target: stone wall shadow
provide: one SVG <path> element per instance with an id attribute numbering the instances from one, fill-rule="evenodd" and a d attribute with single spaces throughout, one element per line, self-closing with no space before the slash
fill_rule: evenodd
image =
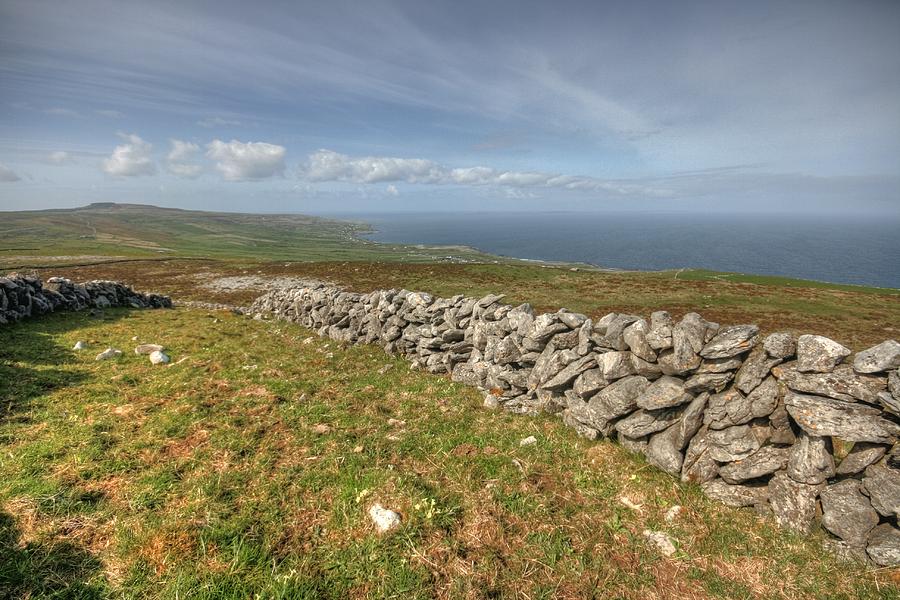
<path id="1" fill-rule="evenodd" d="M 81 547 L 69 542 L 55 541 L 51 543 L 24 541 L 13 516 L 0 510 L 0 597 L 5 599 L 58 598 L 89 599 L 105 597 L 106 587 L 104 578 L 98 577 L 102 572 L 102 563 Z"/>
<path id="2" fill-rule="evenodd" d="M 85 327 L 99 319 L 107 321 L 125 318 L 132 309 L 111 309 L 99 317 L 91 317 L 86 313 L 59 313 L 37 317 L 0 327 L 0 425 L 11 423 L 30 424 L 32 410 L 42 397 L 56 390 L 75 386 L 86 380 L 88 374 L 65 367 L 72 364 L 75 358 L 75 351 L 58 344 L 53 338 L 57 334 Z M 0 447 L 7 441 L 0 437 Z"/>

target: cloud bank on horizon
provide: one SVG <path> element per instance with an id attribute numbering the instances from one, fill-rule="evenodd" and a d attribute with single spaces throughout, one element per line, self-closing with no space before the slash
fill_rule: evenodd
<path id="1" fill-rule="evenodd" d="M 888 2 L 586 2 L 476 2 L 337 1 L 321 7 L 271 1 L 264 10 L 241 3 L 125 3 L 103 0 L 67 3 L 9 0 L 0 7 L 0 210 L 78 205 L 97 200 L 144 202 L 199 208 L 326 211 L 482 208 L 488 200 L 498 207 L 536 209 L 677 206 L 682 209 L 813 206 L 900 213 L 900 4 Z"/>

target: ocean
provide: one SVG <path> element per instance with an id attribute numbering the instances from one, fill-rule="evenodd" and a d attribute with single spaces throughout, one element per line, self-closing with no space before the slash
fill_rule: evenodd
<path id="1" fill-rule="evenodd" d="M 369 223 L 376 230 L 366 237 L 381 242 L 438 245 L 467 245 L 492 254 L 538 260 L 584 262 L 602 267 L 631 270 L 654 270 L 697 268 L 750 274 L 783 276 L 837 283 L 900 288 L 900 214 L 893 218 L 826 214 L 820 215 L 778 215 L 653 213 L 599 213 L 543 212 L 539 213 L 424 213 L 340 215 Z"/>

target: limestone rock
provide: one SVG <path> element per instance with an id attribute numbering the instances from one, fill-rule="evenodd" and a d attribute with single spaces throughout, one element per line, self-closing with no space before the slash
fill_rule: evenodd
<path id="1" fill-rule="evenodd" d="M 884 342 L 861 352 L 856 355 L 853 362 L 853 369 L 859 373 L 877 373 L 900 367 L 900 342 L 892 339 Z"/>
<path id="2" fill-rule="evenodd" d="M 800 372 L 812 372 L 827 373 L 831 371 L 848 356 L 852 353 L 850 349 L 826 337 L 815 335 L 801 335 L 797 342 L 797 367 Z"/>
<path id="3" fill-rule="evenodd" d="M 898 399 L 893 395 L 887 392 L 880 392 L 877 397 L 877 401 L 888 411 L 896 415 L 900 415 L 900 399 Z"/>
<path id="4" fill-rule="evenodd" d="M 724 373 L 737 370 L 743 365 L 743 357 L 739 356 L 719 359 L 707 359 L 703 361 L 697 372 L 700 373 Z"/>
<path id="5" fill-rule="evenodd" d="M 602 437 L 603 433 L 597 429 L 581 421 L 578 417 L 577 413 L 571 409 L 567 409 L 562 412 L 562 419 L 564 424 L 568 427 L 574 429 L 579 436 L 592 440 L 596 440 Z"/>
<path id="6" fill-rule="evenodd" d="M 551 390 L 563 388 L 567 386 L 580 374 L 596 366 L 596 362 L 595 355 L 587 355 L 569 364 L 548 381 L 540 386 L 544 389 Z"/>
<path id="7" fill-rule="evenodd" d="M 650 411 L 643 409 L 637 411 L 615 423 L 616 430 L 626 436 L 633 438 L 640 438 L 664 430 L 678 420 L 682 412 L 679 407 L 675 407 Z"/>
<path id="8" fill-rule="evenodd" d="M 895 518 L 900 516 L 900 470 L 886 465 L 882 462 L 871 465 L 866 468 L 861 488 L 864 493 L 869 496 L 873 507 L 882 515 Z"/>
<path id="9" fill-rule="evenodd" d="M 887 450 L 887 446 L 863 442 L 859 442 L 854 444 L 851 450 L 843 459 L 838 466 L 836 470 L 836 475 L 852 475 L 863 471 L 870 465 L 874 463 L 883 457 Z"/>
<path id="10" fill-rule="evenodd" d="M 811 435 L 801 432 L 799 439 L 791 448 L 787 470 L 788 476 L 799 482 L 809 484 L 819 484 L 824 482 L 835 474 L 834 460 L 832 452 L 830 439 Z"/>
<path id="11" fill-rule="evenodd" d="M 122 354 L 121 350 L 115 349 L 110 347 L 96 356 L 95 360 L 99 361 L 112 359 L 120 357 Z"/>
<path id="12" fill-rule="evenodd" d="M 890 392 L 892 396 L 896 401 L 900 402 L 900 369 L 892 371 L 888 374 L 888 387 Z"/>
<path id="13" fill-rule="evenodd" d="M 677 551 L 672 539 L 669 535 L 663 532 L 646 529 L 643 533 L 644 538 L 662 554 L 667 557 L 673 556 Z"/>
<path id="14" fill-rule="evenodd" d="M 867 498 L 861 493 L 859 481 L 852 479 L 848 479 L 828 486 L 820 493 L 823 511 L 822 524 L 826 529 L 852 546 L 860 547 L 864 546 L 870 532 L 879 522 L 879 517 Z"/>
<path id="15" fill-rule="evenodd" d="M 768 357 L 765 351 L 758 349 L 751 353 L 738 371 L 735 377 L 735 386 L 744 393 L 748 394 L 758 386 L 769 374 L 773 367 L 781 363 L 782 359 Z"/>
<path id="16" fill-rule="evenodd" d="M 647 388 L 650 384 L 646 378 L 639 376 L 630 376 L 619 380 L 604 388 L 589 401 L 589 405 L 612 418 L 622 416 L 634 411 L 638 408 L 637 399 Z"/>
<path id="17" fill-rule="evenodd" d="M 658 351 L 659 350 L 667 349 L 672 347 L 672 320 L 670 314 L 665 311 L 656 311 L 651 314 L 651 320 L 650 329 L 646 335 L 646 339 L 651 348 Z"/>
<path id="18" fill-rule="evenodd" d="M 611 383 L 602 377 L 602 371 L 598 368 L 594 368 L 581 373 L 576 379 L 573 384 L 573 391 L 583 399 L 588 399 Z"/>
<path id="19" fill-rule="evenodd" d="M 774 444 L 792 445 L 796 440 L 796 436 L 791 425 L 792 424 L 783 401 L 779 401 L 774 410 L 769 417 L 769 422 L 771 430 L 770 442 Z"/>
<path id="20" fill-rule="evenodd" d="M 704 358 L 715 359 L 732 357 L 750 351 L 757 342 L 759 329 L 754 325 L 740 325 L 721 328 L 710 342 L 705 345 L 699 353 Z"/>
<path id="21" fill-rule="evenodd" d="M 746 458 L 720 466 L 719 473 L 723 480 L 730 484 L 738 484 L 742 482 L 764 476 L 784 469 L 787 464 L 789 450 L 785 448 L 772 446 L 764 446 Z"/>
<path id="22" fill-rule="evenodd" d="M 796 351 L 796 343 L 792 334 L 785 332 L 777 332 L 766 337 L 763 343 L 763 347 L 765 351 L 770 357 L 778 359 L 786 359 L 792 357 Z"/>
<path id="23" fill-rule="evenodd" d="M 711 457 L 709 451 L 709 429 L 703 425 L 690 441 L 686 450 L 682 469 L 681 480 L 685 482 L 695 482 L 702 483 L 712 480 L 717 476 L 719 466 Z"/>
<path id="24" fill-rule="evenodd" d="M 716 479 L 702 484 L 702 490 L 707 497 L 732 507 L 742 507 L 760 505 L 766 502 L 768 498 L 768 488 L 764 485 L 736 485 L 727 483 L 721 479 Z"/>
<path id="25" fill-rule="evenodd" d="M 857 442 L 892 443 L 900 433 L 900 426 L 881 417 L 881 410 L 823 397 L 807 395 L 790 392 L 785 397 L 786 409 L 790 415 L 807 433 L 817 436 L 836 436 L 846 441 Z"/>
<path id="26" fill-rule="evenodd" d="M 678 434 L 675 439 L 676 449 L 683 450 L 702 427 L 704 413 L 709 396 L 706 392 L 699 395 L 690 402 L 685 409 L 678 423 Z"/>
<path id="27" fill-rule="evenodd" d="M 888 523 L 884 523 L 873 528 L 869 536 L 866 549 L 870 558 L 876 565 L 884 567 L 891 567 L 900 565 L 900 530 Z"/>
<path id="28" fill-rule="evenodd" d="M 601 371 L 603 378 L 610 381 L 631 375 L 635 373 L 634 367 L 631 360 L 631 353 L 626 351 L 613 351 L 597 355 L 596 362 Z"/>
<path id="29" fill-rule="evenodd" d="M 87 344 L 83 341 L 77 341 L 73 348 L 73 350 L 78 351 L 83 350 L 87 348 Z"/>
<path id="30" fill-rule="evenodd" d="M 377 502 L 370 507 L 368 513 L 370 518 L 373 522 L 380 533 L 384 533 L 399 526 L 401 522 L 401 516 L 396 512 L 386 508 Z"/>
<path id="31" fill-rule="evenodd" d="M 719 463 L 731 462 L 747 458 L 757 451 L 761 445 L 751 428 L 747 425 L 739 425 L 718 430 L 710 430 L 708 440 L 710 456 Z"/>
<path id="32" fill-rule="evenodd" d="M 167 364 L 170 362 L 170 358 L 167 354 L 160 350 L 157 350 L 150 353 L 149 358 L 150 362 L 155 365 L 163 364 Z"/>
<path id="33" fill-rule="evenodd" d="M 688 393 L 709 392 L 720 392 L 724 389 L 734 376 L 733 373 L 726 372 L 724 373 L 697 373 L 691 376 L 684 384 L 684 388 Z"/>
<path id="34" fill-rule="evenodd" d="M 154 344 L 140 344 L 135 349 L 135 354 L 140 355 L 147 355 L 157 351 L 162 351 L 165 349 L 162 345 Z"/>
<path id="35" fill-rule="evenodd" d="M 800 483 L 788 477 L 786 473 L 779 472 L 771 479 L 768 486 L 769 502 L 777 523 L 782 527 L 796 531 L 805 533 L 810 530 L 816 513 L 816 499 L 823 486 Z"/>
<path id="36" fill-rule="evenodd" d="M 618 440 L 621 446 L 634 453 L 643 455 L 646 451 L 648 444 L 648 437 L 644 436 L 636 438 L 632 438 L 625 435 L 619 435 Z"/>
<path id="37" fill-rule="evenodd" d="M 647 387 L 640 396 L 636 399 L 637 406 L 649 410 L 653 410 L 681 405 L 693 399 L 692 395 L 685 393 L 684 384 L 680 379 L 668 376 L 662 376 Z"/>
<path id="38" fill-rule="evenodd" d="M 673 475 L 680 474 L 683 462 L 679 438 L 679 423 L 675 423 L 662 432 L 651 435 L 645 453 L 648 462 L 662 470 Z"/>
<path id="39" fill-rule="evenodd" d="M 848 402 L 854 402 L 858 400 L 870 403 L 877 403 L 878 394 L 886 389 L 885 378 L 872 375 L 856 373 L 849 365 L 839 365 L 830 373 L 803 373 L 798 370 L 796 363 L 789 363 L 775 367 L 772 371 L 776 378 L 788 388 L 797 392 L 808 393 L 824 396 Z"/>
<path id="40" fill-rule="evenodd" d="M 657 353 L 647 342 L 646 336 L 650 329 L 648 323 L 643 319 L 639 319 L 626 327 L 623 332 L 623 340 L 632 353 L 643 360 L 651 363 L 656 361 Z"/>

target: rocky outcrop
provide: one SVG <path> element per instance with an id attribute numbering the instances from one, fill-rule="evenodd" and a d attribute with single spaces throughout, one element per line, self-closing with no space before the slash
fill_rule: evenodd
<path id="1" fill-rule="evenodd" d="M 152 308 L 167 308 L 173 305 L 168 297 L 156 294 L 145 294 L 136 292 L 128 286 L 118 282 L 106 281 L 93 281 L 77 284 L 68 279 L 53 276 L 44 282 L 37 278 L 18 275 L 11 275 L 6 277 L 0 277 L 0 326 L 15 322 L 23 319 L 60 311 L 76 311 L 86 309 L 101 309 L 113 307 Z"/>
<path id="2" fill-rule="evenodd" d="M 849 363 L 850 349 L 822 336 L 774 333 L 761 340 L 755 325 L 721 327 L 692 312 L 677 322 L 667 312 L 654 312 L 648 321 L 636 315 L 612 313 L 596 320 L 564 310 L 536 316 L 528 304 L 515 307 L 501 303 L 502 296 L 438 298 L 405 290 L 382 290 L 360 295 L 322 284 L 303 288 L 274 291 L 256 300 L 249 313 L 294 321 L 333 339 L 349 343 L 375 343 L 433 373 L 441 373 L 485 391 L 486 405 L 520 413 L 554 412 L 579 434 L 592 439 L 607 437 L 646 457 L 649 463 L 687 482 L 698 482 L 709 497 L 733 506 L 750 506 L 772 515 L 781 526 L 807 532 L 819 522 L 850 555 L 882 566 L 900 564 L 900 531 L 896 525 L 900 502 L 900 417 L 900 384 L 896 341 L 889 341 L 860 353 Z"/>

